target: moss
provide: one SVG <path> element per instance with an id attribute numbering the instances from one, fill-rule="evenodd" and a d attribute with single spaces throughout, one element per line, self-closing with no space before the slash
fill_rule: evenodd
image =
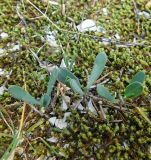
<path id="1" fill-rule="evenodd" d="M 63 52 L 70 57 L 76 55 L 76 63 L 74 71 L 77 77 L 84 80 L 84 84 L 87 79 L 86 72 L 90 73 L 92 64 L 96 55 L 101 51 L 105 51 L 108 56 L 108 62 L 104 74 L 113 71 L 108 77 L 110 81 L 106 84 L 113 92 L 117 91 L 122 94 L 126 85 L 135 73 L 140 70 L 144 70 L 147 75 L 143 95 L 132 103 L 141 107 L 149 114 L 150 110 L 150 104 L 148 96 L 150 92 L 151 83 L 150 79 L 151 75 L 150 68 L 151 63 L 150 48 L 150 21 L 141 16 L 138 20 L 134 12 L 135 8 L 133 2 L 129 0 L 121 1 L 114 0 L 112 1 L 104 1 L 98 2 L 93 6 L 91 1 L 80 0 L 79 2 L 73 0 L 65 1 L 65 15 L 62 15 L 60 5 L 47 4 L 37 0 L 31 1 L 44 13 L 47 7 L 47 15 L 53 23 L 51 23 L 26 1 L 24 3 L 19 4 L 19 12 L 24 18 L 27 24 L 26 26 L 16 13 L 16 8 L 17 2 L 14 0 L 3 0 L 0 4 L 0 24 L 1 32 L 6 32 L 9 36 L 8 38 L 1 40 L 0 48 L 7 48 L 5 56 L 0 57 L 0 68 L 4 68 L 8 71 L 12 70 L 12 73 L 6 85 L 6 87 L 12 84 L 16 84 L 20 86 L 24 86 L 23 75 L 23 69 L 25 72 L 25 77 L 28 91 L 35 97 L 40 97 L 46 89 L 48 78 L 48 73 L 38 65 L 37 61 L 33 57 L 29 49 L 31 49 L 36 53 L 44 43 L 42 39 L 45 35 L 45 28 L 49 27 L 50 31 L 57 30 L 56 41 L 63 47 L 56 53 L 55 49 L 47 44 L 43 47 L 38 55 L 40 60 L 59 65 L 63 56 Z M 58 132 L 51 127 L 47 120 L 43 125 L 35 129 L 29 136 L 26 132 L 31 125 L 37 123 L 40 118 L 36 113 L 33 113 L 29 107 L 27 107 L 26 118 L 23 137 L 25 137 L 25 141 L 19 145 L 24 148 L 28 157 L 32 157 L 36 159 L 43 155 L 54 156 L 60 159 L 69 159 L 73 158 L 88 159 L 92 158 L 97 159 L 150 159 L 149 153 L 150 135 L 150 127 L 142 117 L 133 111 L 133 107 L 127 106 L 130 112 L 122 113 L 113 109 L 108 109 L 107 114 L 107 122 L 102 122 L 98 121 L 89 113 L 84 114 L 71 110 L 72 114 L 68 121 L 70 126 L 65 130 Z M 14 124 L 17 130 L 21 114 L 20 108 L 22 103 L 17 102 L 5 92 L 0 98 L 0 105 L 4 107 L 9 114 Z M 105 29 L 106 33 L 100 33 L 86 32 L 92 36 L 79 35 L 62 31 L 64 30 L 76 32 L 75 26 L 85 19 L 93 19 Z M 37 137 L 41 137 L 45 140 L 51 136 L 58 137 L 59 141 L 56 145 L 47 143 L 53 147 L 51 149 Z M 1 156 L 11 142 L 11 138 L 5 137 L 0 139 L 0 146 L 4 146 L 4 148 L 0 147 L 0 154 Z M 21 47 L 19 51 L 10 52 L 7 44 L 19 42 Z M 54 112 L 58 118 L 63 117 L 63 112 L 59 110 L 60 104 L 60 100 L 58 100 L 56 106 L 50 110 Z M 108 45 L 99 44 L 101 37 L 112 38 L 113 42 Z M 2 121 L 0 131 L 3 133 L 12 134 L 6 124 Z M 121 45 L 127 45 L 128 42 L 133 43 L 135 39 L 144 45 L 119 47 L 117 43 Z M 145 10 L 146 1 L 138 0 L 137 3 L 138 10 Z M 6 81 L 6 76 L 0 76 L 0 86 Z M 108 16 L 103 15 L 102 8 L 107 8 L 109 12 Z M 121 38 L 119 42 L 114 35 L 118 33 Z M 117 119 L 121 119 L 124 121 L 117 123 L 112 123 Z M 70 147 L 64 148 L 63 146 L 68 143 Z M 63 152 L 66 156 L 64 157 L 58 152 Z M 20 155 L 17 155 L 17 159 L 21 159 Z M 8 122 L 11 120 L 5 115 Z M 45 79 L 40 79 L 43 74 Z M 60 30 L 54 26 L 57 25 Z M 150 9 L 146 10 L 150 13 Z"/>

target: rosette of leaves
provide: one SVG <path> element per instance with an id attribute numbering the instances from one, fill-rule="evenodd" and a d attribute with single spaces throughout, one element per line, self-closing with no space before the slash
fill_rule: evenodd
<path id="1" fill-rule="evenodd" d="M 89 75 L 86 87 L 82 88 L 80 84 L 79 80 L 69 69 L 65 68 L 59 68 L 58 79 L 61 82 L 71 88 L 74 92 L 79 94 L 80 96 L 84 96 L 89 91 L 92 86 L 100 76 L 104 69 L 107 61 L 107 55 L 103 52 L 104 53 L 100 53 L 96 56 L 90 76 Z M 125 98 L 134 98 L 140 95 L 142 95 L 141 94 L 143 90 L 143 83 L 145 79 L 145 75 L 143 71 L 140 71 L 134 76 L 130 82 L 130 84 L 126 87 L 124 95 Z M 115 98 L 106 87 L 105 88 L 102 84 L 98 84 L 97 87 L 97 91 L 98 95 L 113 103 L 115 103 L 117 102 Z"/>
<path id="2" fill-rule="evenodd" d="M 42 107 L 48 107 L 48 106 L 50 103 L 51 99 L 51 95 L 52 91 L 57 79 L 58 75 L 58 69 L 55 68 L 52 72 L 49 78 L 49 80 L 47 88 L 47 92 L 42 95 L 40 99 L 37 99 L 30 95 L 30 93 L 29 93 L 22 88 L 16 85 L 12 85 L 8 88 L 8 92 L 12 95 L 11 96 L 19 100 L 25 101 L 27 103 L 33 105 L 38 105 Z"/>
<path id="3" fill-rule="evenodd" d="M 89 77 L 88 78 L 88 79 L 86 87 L 82 88 L 80 84 L 79 80 L 71 71 L 66 68 L 59 68 L 58 80 L 69 87 L 75 92 L 82 96 L 86 95 L 86 94 L 90 89 L 92 86 L 100 76 L 103 71 L 105 67 L 105 65 L 107 61 L 107 55 L 103 52 L 104 53 L 100 53 L 96 56 L 91 73 Z"/>

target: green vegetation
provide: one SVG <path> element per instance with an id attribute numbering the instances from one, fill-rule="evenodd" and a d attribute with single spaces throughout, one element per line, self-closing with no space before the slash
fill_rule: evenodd
<path id="1" fill-rule="evenodd" d="M 13 85 L 8 88 L 8 92 L 15 98 L 19 100 L 22 100 L 29 104 L 36 105 L 40 105 L 42 107 L 48 107 L 49 103 L 50 105 L 51 98 L 50 96 L 53 88 L 57 79 L 58 74 L 58 70 L 56 69 L 55 68 L 52 72 L 50 77 L 49 80 L 47 88 L 47 92 L 43 94 L 41 98 L 39 99 L 41 100 L 37 100 L 33 97 L 26 91 L 21 88 L 21 87 L 14 85 Z"/>
<path id="2" fill-rule="evenodd" d="M 39 159 L 41 160 L 50 158 L 59 159 L 79 159 L 83 160 L 88 159 L 103 159 L 112 160 L 117 159 L 121 160 L 130 159 L 151 159 L 150 153 L 151 131 L 150 113 L 151 109 L 151 57 L 150 53 L 151 49 L 151 37 L 150 30 L 151 6 L 149 0 L 140 0 L 136 1 L 124 0 L 89 1 L 81 0 L 77 1 L 69 0 L 65 1 L 29 0 L 15 1 L 17 0 L 1 0 L 0 5 L 0 156 L 3 159 Z M 81 32 L 76 28 L 80 23 L 87 19 L 93 19 L 96 23 L 97 31 L 89 31 Z M 64 66 L 60 66 L 62 60 L 64 60 Z"/>

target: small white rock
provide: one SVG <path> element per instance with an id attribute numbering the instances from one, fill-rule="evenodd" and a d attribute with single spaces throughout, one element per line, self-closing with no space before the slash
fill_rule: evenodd
<path id="1" fill-rule="evenodd" d="M 0 48 L 0 54 L 2 54 L 6 51 L 4 49 Z"/>
<path id="2" fill-rule="evenodd" d="M 108 11 L 107 8 L 103 8 L 102 10 L 104 15 L 107 16 L 108 15 Z"/>
<path id="3" fill-rule="evenodd" d="M 3 31 L 0 35 L 1 38 L 4 39 L 8 37 L 8 34 L 4 32 Z"/>
<path id="4" fill-rule="evenodd" d="M 115 38 L 118 40 L 120 40 L 120 37 L 118 33 L 116 35 L 115 33 Z"/>
<path id="5" fill-rule="evenodd" d="M 95 31 L 93 32 L 97 31 L 95 32 L 101 32 L 102 31 L 102 27 L 98 26 L 97 28 L 96 23 L 94 20 L 90 19 L 87 19 L 85 20 L 78 25 L 77 27 L 78 31 L 82 32 L 91 31 Z"/>
<path id="6" fill-rule="evenodd" d="M 148 12 L 144 11 L 140 12 L 138 12 L 138 16 L 143 16 L 147 19 L 150 19 L 151 17 L 151 16 Z"/>
<path id="7" fill-rule="evenodd" d="M 3 95 L 3 94 L 6 89 L 4 85 L 0 87 L 0 96 Z"/>
<path id="8" fill-rule="evenodd" d="M 62 147 L 64 148 L 68 148 L 69 146 L 69 144 L 66 144 Z"/>
<path id="9" fill-rule="evenodd" d="M 68 108 L 68 107 L 64 99 L 62 100 L 61 109 L 62 111 L 66 111 Z"/>
<path id="10" fill-rule="evenodd" d="M 64 119 L 63 117 L 64 122 L 65 122 L 67 118 L 71 115 L 71 112 L 65 112 L 64 115 Z"/>
<path id="11" fill-rule="evenodd" d="M 64 57 L 61 61 L 60 67 L 65 68 L 66 68 L 66 63 L 65 65 Z"/>
<path id="12" fill-rule="evenodd" d="M 55 124 L 56 127 L 60 129 L 66 128 L 67 127 L 67 123 L 63 121 L 65 120 L 63 119 L 56 119 Z"/>
<path id="13" fill-rule="evenodd" d="M 49 120 L 50 124 L 53 125 L 54 125 L 57 118 L 55 117 L 51 117 Z"/>
<path id="14" fill-rule="evenodd" d="M 98 115 L 97 112 L 92 103 L 92 102 L 91 98 L 88 103 L 88 109 L 93 113 L 96 115 Z"/>
<path id="15" fill-rule="evenodd" d="M 0 70 L 0 76 L 4 74 L 4 71 L 1 67 Z"/>
<path id="16" fill-rule="evenodd" d="M 65 99 L 67 103 L 70 103 L 71 98 L 69 96 L 65 96 Z"/>
<path id="17" fill-rule="evenodd" d="M 77 109 L 81 111 L 85 109 L 84 108 L 81 103 L 80 103 L 77 108 Z"/>
<path id="18" fill-rule="evenodd" d="M 9 50 L 11 51 L 14 52 L 12 51 L 16 51 L 20 50 L 20 46 L 21 45 L 17 44 L 13 46 L 14 47 Z"/>
<path id="19" fill-rule="evenodd" d="M 88 19 L 86 20 L 85 20 L 78 25 L 77 28 L 80 32 L 89 31 L 96 31 L 96 25 L 94 20 Z"/>
<path id="20" fill-rule="evenodd" d="M 50 137 L 52 138 L 48 138 L 47 141 L 54 143 L 55 143 L 59 140 L 55 137 Z"/>
<path id="21" fill-rule="evenodd" d="M 46 33 L 46 39 L 49 45 L 53 47 L 58 47 L 58 46 L 55 36 L 55 31 L 51 31 L 53 32 L 49 31 L 47 32 Z"/>

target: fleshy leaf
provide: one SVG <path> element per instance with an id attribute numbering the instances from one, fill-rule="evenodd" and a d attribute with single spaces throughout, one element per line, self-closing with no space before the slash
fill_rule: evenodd
<path id="1" fill-rule="evenodd" d="M 112 101 L 110 102 L 115 103 L 116 101 L 114 97 L 115 96 L 112 96 L 108 89 L 103 86 L 104 85 L 99 84 L 97 87 L 97 93 L 102 97 L 108 100 L 108 101 Z"/>
<path id="2" fill-rule="evenodd" d="M 138 71 L 140 72 L 136 73 L 130 82 L 130 83 L 137 82 L 135 81 L 142 83 L 144 82 L 145 78 L 145 73 L 142 71 Z"/>
<path id="3" fill-rule="evenodd" d="M 81 95 L 82 97 L 84 94 L 84 92 L 82 90 L 80 85 L 79 85 L 75 79 L 71 79 L 70 77 L 69 83 L 70 81 L 70 86 L 74 92 L 75 92 Z"/>
<path id="4" fill-rule="evenodd" d="M 49 103 L 50 105 L 51 97 L 47 94 L 43 94 L 43 95 L 40 100 L 41 106 L 44 107 L 48 107 Z"/>
<path id="5" fill-rule="evenodd" d="M 58 80 L 69 87 L 70 87 L 69 78 L 70 80 L 70 78 L 75 80 L 79 86 L 80 84 L 78 78 L 71 72 L 67 69 L 65 68 L 59 68 L 58 79 Z"/>
<path id="6" fill-rule="evenodd" d="M 40 105 L 40 102 L 38 101 L 33 97 L 26 91 L 20 87 L 15 85 L 13 85 L 8 88 L 8 92 L 15 98 L 19 100 L 25 101 L 26 103 L 34 105 Z"/>
<path id="7" fill-rule="evenodd" d="M 135 98 L 139 96 L 139 94 L 140 96 L 143 90 L 143 87 L 141 83 L 136 81 L 136 82 L 131 83 L 126 87 L 125 92 L 125 97 L 128 98 Z"/>
<path id="8" fill-rule="evenodd" d="M 91 74 L 88 79 L 87 87 L 85 88 L 89 89 L 95 82 L 99 77 L 100 76 L 102 72 L 105 67 L 105 65 L 107 61 L 107 56 L 104 52 L 99 54 L 98 54 L 94 62 L 93 68 Z"/>
<path id="9" fill-rule="evenodd" d="M 54 86 L 58 76 L 58 69 L 55 68 L 55 70 L 54 68 L 49 78 L 48 86 L 47 91 L 47 95 L 51 95 L 52 90 Z"/>

